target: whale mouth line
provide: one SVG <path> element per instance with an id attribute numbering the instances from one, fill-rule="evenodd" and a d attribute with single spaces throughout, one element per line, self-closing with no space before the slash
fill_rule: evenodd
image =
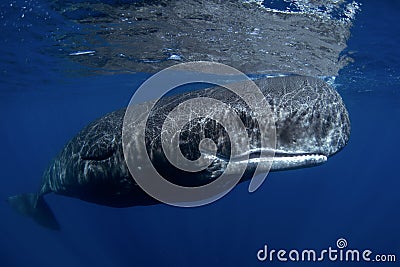
<path id="1" fill-rule="evenodd" d="M 315 152 L 288 152 L 280 150 L 267 150 L 263 155 L 261 150 L 257 149 L 258 150 L 252 150 L 248 152 L 243 153 L 236 157 L 228 158 L 223 156 L 217 155 L 218 158 L 228 161 L 238 162 L 243 161 L 247 159 L 251 161 L 255 161 L 259 158 L 259 161 L 272 160 L 270 159 L 277 160 L 281 160 L 288 159 L 288 160 L 296 158 L 313 159 L 313 158 L 318 159 L 327 159 L 327 155 L 321 153 Z"/>
<path id="2" fill-rule="evenodd" d="M 282 152 L 278 151 L 280 152 L 275 152 L 274 157 L 277 158 L 283 158 L 300 157 L 327 157 L 326 155 L 321 153 L 304 152 L 298 153 L 300 152 Z"/>
<path id="3" fill-rule="evenodd" d="M 297 168 L 314 166 L 322 164 L 326 162 L 328 157 L 321 153 L 292 152 L 276 151 L 273 153 L 274 150 L 268 150 L 268 153 L 262 153 L 258 150 L 254 150 L 249 153 L 244 153 L 236 157 L 230 159 L 225 157 L 215 156 L 221 160 L 226 162 L 230 162 L 234 164 L 261 164 L 267 166 L 272 166 L 271 168 L 275 170 L 279 170 L 292 169 Z"/>

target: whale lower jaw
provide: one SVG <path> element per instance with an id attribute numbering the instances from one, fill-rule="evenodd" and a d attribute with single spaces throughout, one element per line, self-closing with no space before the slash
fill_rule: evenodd
<path id="1" fill-rule="evenodd" d="M 278 171 L 287 170 L 317 166 L 322 164 L 327 161 L 327 156 L 323 154 L 315 153 L 287 153 L 289 152 L 276 151 L 273 156 L 262 157 L 257 153 L 251 152 L 248 158 L 245 159 L 241 158 L 235 158 L 231 159 L 231 163 L 237 167 L 243 166 L 257 166 L 258 173 L 259 172 Z M 235 172 L 235 168 L 233 168 L 233 172 Z"/>
<path id="2" fill-rule="evenodd" d="M 301 168 L 311 167 L 323 164 L 327 161 L 327 156 L 320 154 L 300 154 L 280 153 L 276 153 L 273 159 L 273 162 L 270 170 L 273 171 L 287 170 Z"/>

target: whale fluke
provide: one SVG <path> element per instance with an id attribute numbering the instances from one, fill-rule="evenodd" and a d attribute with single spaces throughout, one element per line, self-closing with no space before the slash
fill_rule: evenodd
<path id="1" fill-rule="evenodd" d="M 47 228 L 54 230 L 60 230 L 60 226 L 53 213 L 48 205 L 44 200 L 43 196 L 39 196 L 34 193 L 28 193 L 9 197 L 7 200 L 11 207 L 23 215 L 31 218 L 41 225 Z"/>

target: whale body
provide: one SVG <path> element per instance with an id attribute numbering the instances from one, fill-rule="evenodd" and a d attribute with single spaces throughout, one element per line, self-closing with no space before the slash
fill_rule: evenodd
<path id="1" fill-rule="evenodd" d="M 34 219 L 39 224 L 51 229 L 60 229 L 60 226 L 51 210 L 45 201 L 43 196 L 49 193 L 53 193 L 76 198 L 89 202 L 112 207 L 127 207 L 139 205 L 149 205 L 159 203 L 143 191 L 132 177 L 125 161 L 122 144 L 122 128 L 125 112 L 125 108 L 108 114 L 92 122 L 69 141 L 44 172 L 40 189 L 37 193 L 20 194 L 8 198 L 8 202 L 19 212 Z M 337 153 L 347 144 L 350 134 L 350 123 L 347 110 L 339 94 L 330 86 L 320 79 L 306 76 L 286 76 L 255 80 L 268 102 L 275 118 L 276 146 L 271 171 L 277 171 L 315 166 L 326 162 L 329 157 Z M 255 160 L 260 151 L 258 125 L 251 117 L 251 109 L 233 93 L 221 87 L 212 87 L 163 98 L 157 102 L 146 125 L 146 151 L 137 151 L 137 153 L 147 153 L 157 170 L 170 182 L 184 186 L 199 186 L 212 182 L 220 176 L 229 160 L 229 155 L 232 145 L 221 126 L 210 120 L 198 120 L 188 125 L 181 135 L 180 146 L 182 153 L 189 159 L 196 159 L 199 155 L 199 142 L 204 135 L 215 142 L 217 149 L 217 155 L 211 165 L 202 171 L 195 173 L 191 173 L 180 170 L 170 164 L 162 152 L 160 137 L 161 126 L 170 111 L 185 100 L 197 97 L 209 97 L 229 103 L 239 116 L 245 126 L 251 141 L 251 151 L 242 151 Z M 262 159 L 244 162 L 239 159 L 230 159 L 235 164 L 247 164 L 247 170 L 240 181 L 245 181 L 251 177 L 256 164 L 262 165 Z"/>

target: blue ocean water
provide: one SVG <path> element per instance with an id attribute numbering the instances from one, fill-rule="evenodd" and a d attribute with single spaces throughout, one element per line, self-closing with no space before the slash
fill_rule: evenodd
<path id="1" fill-rule="evenodd" d="M 46 199 L 62 226 L 62 231 L 56 232 L 45 229 L 14 212 L 5 201 L 0 202 L 0 266 L 229 266 L 306 266 L 311 265 L 332 266 L 397 266 L 400 259 L 400 203 L 398 165 L 400 118 L 400 53 L 397 46 L 400 42 L 399 1 L 362 1 L 362 11 L 357 15 L 345 53 L 349 53 L 354 61 L 341 70 L 335 82 L 349 111 L 352 126 L 350 143 L 343 150 L 319 167 L 285 172 L 270 173 L 261 188 L 251 195 L 247 191 L 247 183 L 241 184 L 219 201 L 203 207 L 186 209 L 160 205 L 122 209 L 103 207 L 56 195 L 47 195 Z M 2 143 L 0 152 L 1 172 L 0 198 L 5 200 L 8 196 L 23 192 L 32 192 L 38 188 L 42 172 L 67 141 L 89 122 L 111 111 L 127 105 L 133 91 L 147 78 L 146 74 L 92 75 L 83 77 L 75 74 L 78 66 L 54 55 L 46 50 L 48 39 L 43 33 L 52 34 L 55 22 L 60 27 L 73 27 L 43 2 L 37 1 L 15 1 L 1 4 L 0 88 L 0 139 Z M 325 261 L 321 263 L 268 261 L 260 263 L 256 253 L 266 245 L 271 249 L 314 249 L 320 251 L 329 247 L 336 248 L 336 241 L 340 238 L 347 239 L 348 249 L 372 250 L 373 254 L 396 255 L 397 263 Z M 37 13 L 28 13 L 29 6 L 39 7 Z M 76 70 L 67 75 L 63 72 L 70 69 Z"/>

